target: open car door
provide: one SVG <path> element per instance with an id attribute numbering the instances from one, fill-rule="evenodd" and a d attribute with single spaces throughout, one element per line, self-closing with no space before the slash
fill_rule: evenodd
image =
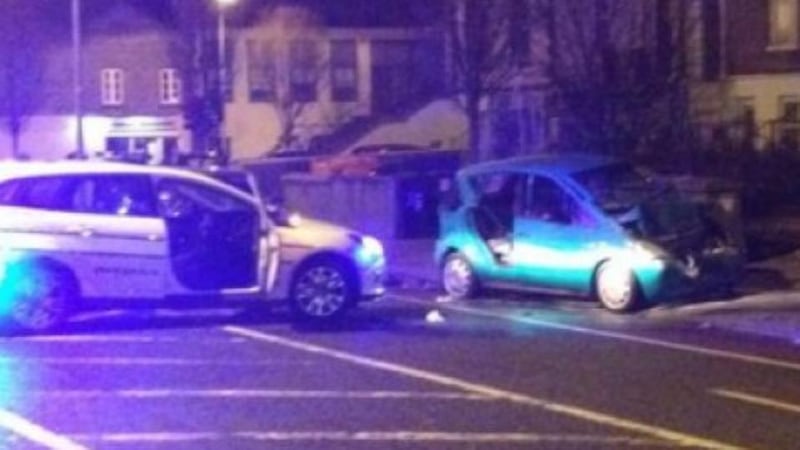
<path id="1" fill-rule="evenodd" d="M 261 215 L 258 205 L 244 196 L 195 181 L 175 178 L 164 178 L 157 181 L 158 210 L 166 222 L 171 269 L 175 279 L 184 290 L 192 292 L 222 292 L 232 290 L 259 290 L 262 278 L 268 271 L 261 253 L 267 250 L 261 239 Z"/>

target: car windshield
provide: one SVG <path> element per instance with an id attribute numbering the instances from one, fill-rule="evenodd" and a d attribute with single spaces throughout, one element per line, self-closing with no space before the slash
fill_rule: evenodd
<path id="1" fill-rule="evenodd" d="M 627 209 L 665 191 L 666 185 L 653 180 L 629 164 L 619 163 L 583 171 L 577 173 L 572 177 L 591 194 L 595 202 L 606 211 L 611 212 Z"/>

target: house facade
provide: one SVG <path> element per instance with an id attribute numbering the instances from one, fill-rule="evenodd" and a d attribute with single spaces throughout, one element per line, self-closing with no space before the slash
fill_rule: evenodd
<path id="1" fill-rule="evenodd" d="M 723 124 L 726 130 L 725 137 L 742 145 L 762 150 L 777 149 L 800 151 L 800 0 L 713 0 L 714 7 L 705 18 L 704 23 L 711 24 L 718 36 L 705 42 L 704 52 L 719 55 L 719 73 L 699 85 L 696 97 L 700 120 Z"/>
<path id="2" fill-rule="evenodd" d="M 158 164 L 188 146 L 188 135 L 184 128 L 181 109 L 182 87 L 179 67 L 174 59 L 173 37 L 166 26 L 153 20 L 132 7 L 121 6 L 87 22 L 83 36 L 81 97 L 83 116 L 84 151 L 91 157 L 108 152 L 120 157 L 132 155 L 149 155 L 150 162 Z M 42 70 L 35 94 L 38 98 L 35 109 L 31 111 L 19 136 L 19 156 L 35 159 L 60 159 L 77 150 L 77 121 L 74 114 L 73 57 L 71 42 L 67 40 L 53 40 L 42 54 Z M 0 133 L 1 157 L 9 157 L 11 135 L 6 131 Z"/>
<path id="3" fill-rule="evenodd" d="M 272 12 L 262 20 L 236 33 L 231 71 L 234 86 L 225 113 L 226 134 L 234 156 L 243 158 L 257 157 L 284 147 L 345 146 L 358 140 L 381 126 L 398 121 L 422 108 L 443 92 L 444 80 L 443 40 L 438 32 L 429 28 L 375 27 L 370 28 L 328 26 L 304 9 L 285 7 Z M 447 127 L 418 136 L 419 130 L 409 127 L 405 137 L 415 143 L 443 140 L 464 130 L 448 131 Z"/>
<path id="4" fill-rule="evenodd" d="M 259 157 L 282 146 L 329 146 L 332 150 L 372 138 L 381 139 L 396 135 L 409 143 L 454 142 L 453 136 L 464 138 L 462 114 L 451 105 L 433 107 L 437 114 L 430 112 L 430 103 L 443 93 L 445 75 L 442 36 L 431 28 L 407 25 L 351 26 L 342 23 L 326 24 L 324 19 L 294 5 L 268 9 L 269 14 L 243 24 L 231 17 L 227 31 L 227 101 L 224 107 L 224 136 L 233 159 Z M 82 69 L 81 95 L 84 148 L 89 157 L 108 154 L 129 158 L 145 157 L 151 163 L 168 162 L 192 149 L 191 133 L 187 130 L 184 107 L 188 97 L 183 43 L 173 23 L 150 13 L 133 2 L 117 1 L 97 15 L 85 16 L 81 47 Z M 36 90 L 36 108 L 31 110 L 18 137 L 18 156 L 40 159 L 61 159 L 78 149 L 72 71 L 74 62 L 68 26 L 59 37 L 49 42 L 43 57 L 43 71 Z M 11 157 L 12 135 L 0 128 L 0 157 Z M 423 126 L 403 125 L 422 109 Z M 391 124 L 392 134 L 377 132 Z"/>

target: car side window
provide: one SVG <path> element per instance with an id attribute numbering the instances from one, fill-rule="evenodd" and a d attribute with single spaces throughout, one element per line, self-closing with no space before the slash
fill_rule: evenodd
<path id="1" fill-rule="evenodd" d="M 190 217 L 199 213 L 223 213 L 241 211 L 249 211 L 254 208 L 247 202 L 220 190 L 191 181 L 174 179 L 160 179 L 157 190 L 158 204 L 161 215 L 167 218 L 179 218 Z"/>
<path id="2" fill-rule="evenodd" d="M 527 199 L 527 206 L 524 211 L 525 216 L 533 219 L 553 223 L 566 225 L 575 223 L 579 209 L 575 201 L 564 189 L 551 179 L 546 177 L 536 176 L 529 185 Z"/>
<path id="3" fill-rule="evenodd" d="M 23 181 L 18 179 L 4 182 L 5 183 L 0 184 L 0 204 L 5 205 L 16 205 L 17 192 L 19 191 L 19 187 Z"/>
<path id="4" fill-rule="evenodd" d="M 72 194 L 72 210 L 77 212 L 123 216 L 153 217 L 157 215 L 150 179 L 146 176 L 136 175 L 108 175 L 106 176 L 93 176 L 79 177 L 76 185 Z"/>
<path id="5" fill-rule="evenodd" d="M 67 211 L 71 210 L 71 193 L 76 181 L 74 177 L 60 176 L 50 176 L 46 177 L 41 177 L 27 178 L 21 181 L 12 199 L 12 203 L 17 206 L 22 206 L 31 208 L 63 211 Z"/>

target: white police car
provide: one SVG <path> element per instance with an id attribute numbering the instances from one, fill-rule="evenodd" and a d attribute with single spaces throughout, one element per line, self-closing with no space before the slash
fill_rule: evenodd
<path id="1" fill-rule="evenodd" d="M 240 299 L 256 303 L 286 299 L 299 317 L 319 320 L 339 317 L 360 300 L 382 295 L 385 261 L 381 245 L 376 239 L 328 224 L 307 220 L 297 224 L 276 224 L 258 197 L 201 174 L 179 169 L 104 162 L 65 161 L 61 162 L 0 162 L 0 316 L 16 328 L 32 331 L 52 330 L 78 310 L 125 306 L 133 302 L 156 306 L 173 305 L 201 306 L 227 304 Z"/>

